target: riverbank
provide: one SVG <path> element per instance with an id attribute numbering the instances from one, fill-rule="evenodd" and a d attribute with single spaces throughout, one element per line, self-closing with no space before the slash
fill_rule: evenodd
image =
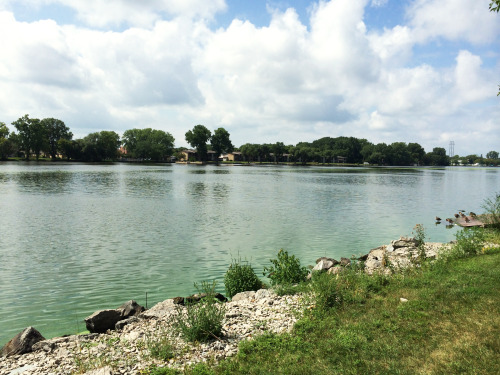
<path id="1" fill-rule="evenodd" d="M 164 301 L 143 313 L 138 321 L 125 326 L 122 331 L 66 337 L 43 341 L 36 345 L 34 353 L 3 359 L 0 374 L 67 374 L 78 373 L 101 374 L 171 374 L 180 372 L 191 373 L 196 365 L 203 367 L 205 373 L 285 373 L 289 374 L 322 373 L 387 373 L 391 368 L 403 373 L 435 373 L 437 369 L 445 373 L 455 373 L 458 366 L 465 373 L 489 373 L 500 366 L 495 354 L 500 348 L 497 335 L 500 324 L 498 307 L 500 302 L 497 291 L 500 272 L 500 249 L 489 246 L 481 256 L 438 263 L 432 266 L 413 268 L 409 271 L 388 276 L 379 271 L 373 276 L 361 276 L 355 273 L 342 276 L 349 283 L 348 292 L 336 289 L 342 300 L 340 307 L 318 314 L 314 301 L 307 289 L 301 289 L 299 294 L 279 296 L 272 290 L 263 290 L 236 295 L 226 306 L 223 337 L 208 344 L 187 344 L 172 327 L 172 315 L 176 313 L 173 300 Z M 394 242 L 384 250 L 394 253 L 400 253 Z M 160 358 L 152 352 L 161 347 L 168 351 Z M 447 360 L 447 355 L 458 359 L 450 364 Z M 435 243 L 425 250 L 442 248 Z"/>

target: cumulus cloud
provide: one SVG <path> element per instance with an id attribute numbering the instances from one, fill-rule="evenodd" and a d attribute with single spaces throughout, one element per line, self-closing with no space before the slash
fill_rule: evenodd
<path id="1" fill-rule="evenodd" d="M 471 43 L 481 44 L 494 41 L 498 36 L 500 29 L 500 24 L 494 14 L 490 14 L 487 12 L 489 0 L 472 1 L 468 0 L 415 0 L 408 9 L 407 16 L 410 20 L 410 24 L 414 30 L 416 41 L 423 43 L 430 39 L 441 38 L 445 38 L 449 40 L 465 40 Z"/>

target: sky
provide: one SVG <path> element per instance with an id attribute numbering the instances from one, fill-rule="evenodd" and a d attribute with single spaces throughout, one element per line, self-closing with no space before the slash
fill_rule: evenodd
<path id="1" fill-rule="evenodd" d="M 454 153 L 462 156 L 500 150 L 500 68 L 500 14 L 489 12 L 489 0 L 334 0 L 328 1 L 238 0 L 0 0 L 0 121 L 9 124 L 28 113 L 32 118 L 52 117 L 64 121 L 77 139 L 100 130 L 112 130 L 122 135 L 125 130 L 135 128 L 161 129 L 174 135 L 176 147 L 188 146 L 184 134 L 199 123 L 212 131 L 222 126 L 230 133 L 233 144 L 282 142 L 293 145 L 326 137 L 350 136 L 364 138 L 373 143 L 418 142 L 429 152 L 436 146 L 449 150 L 450 141 L 454 142 Z"/>

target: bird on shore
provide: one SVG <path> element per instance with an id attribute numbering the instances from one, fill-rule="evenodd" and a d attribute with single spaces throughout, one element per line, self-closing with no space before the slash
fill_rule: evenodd
<path id="1" fill-rule="evenodd" d="M 463 218 L 466 216 L 463 212 L 460 212 L 460 216 Z"/>
<path id="2" fill-rule="evenodd" d="M 453 224 L 453 222 L 454 222 L 452 218 L 446 218 L 446 221 L 451 224 Z"/>
<path id="3" fill-rule="evenodd" d="M 459 218 L 461 216 L 458 214 L 454 214 L 455 218 Z"/>
<path id="4" fill-rule="evenodd" d="M 470 222 L 470 220 L 466 215 L 465 217 L 465 222 L 468 223 Z"/>
<path id="5" fill-rule="evenodd" d="M 469 215 L 470 216 L 474 218 L 477 216 L 474 212 L 470 212 Z"/>

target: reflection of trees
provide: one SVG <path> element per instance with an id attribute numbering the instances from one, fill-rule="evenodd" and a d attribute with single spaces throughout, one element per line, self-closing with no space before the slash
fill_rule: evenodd
<path id="1" fill-rule="evenodd" d="M 17 175 L 16 181 L 20 190 L 25 192 L 42 193 L 54 193 L 54 194 L 67 192 L 69 189 L 69 185 L 73 180 L 74 174 L 69 172 L 58 171 L 56 172 L 37 172 L 35 173 L 31 172 L 21 173 Z"/>

